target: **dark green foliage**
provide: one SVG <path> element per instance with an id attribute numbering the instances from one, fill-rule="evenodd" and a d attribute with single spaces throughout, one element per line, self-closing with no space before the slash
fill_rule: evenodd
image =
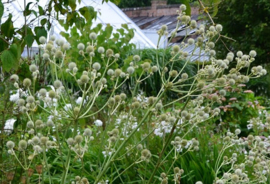
<path id="1" fill-rule="evenodd" d="M 227 36 L 236 40 L 236 42 L 227 39 L 221 38 L 227 46 L 230 45 L 229 49 L 234 52 L 236 52 L 239 50 L 243 51 L 243 53 L 248 54 L 250 50 L 254 50 L 258 53 L 255 61 L 252 65 L 258 65 L 260 64 L 265 65 L 269 64 L 270 60 L 270 42 L 267 40 L 270 40 L 270 1 L 266 0 L 234 0 L 230 1 L 224 0 L 219 4 L 219 9 L 215 21 L 223 25 L 223 32 Z M 251 88 L 255 90 L 260 86 L 265 86 L 265 90 L 258 90 L 258 94 L 264 94 L 265 92 L 269 96 L 270 92 L 269 81 L 268 76 L 249 84 Z M 218 55 L 223 57 L 227 54 L 228 50 L 224 46 L 222 42 L 218 42 L 217 44 Z"/>

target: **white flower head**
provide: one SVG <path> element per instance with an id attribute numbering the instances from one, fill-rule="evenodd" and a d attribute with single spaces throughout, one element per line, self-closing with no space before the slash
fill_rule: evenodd
<path id="1" fill-rule="evenodd" d="M 5 124 L 4 129 L 6 133 L 11 133 L 14 127 L 14 123 L 16 122 L 16 119 L 12 118 L 13 119 L 8 119 Z"/>
<path id="2" fill-rule="evenodd" d="M 94 124 L 97 126 L 102 126 L 103 124 L 104 123 L 100 120 L 98 119 L 94 121 Z"/>

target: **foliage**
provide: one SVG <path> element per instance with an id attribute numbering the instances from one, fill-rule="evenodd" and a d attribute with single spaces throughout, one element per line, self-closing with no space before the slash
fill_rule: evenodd
<path id="1" fill-rule="evenodd" d="M 79 24 L 78 30 L 72 26 L 69 33 L 62 33 L 66 38 L 70 37 L 70 44 L 51 36 L 48 41 L 44 36 L 39 37 L 40 59 L 47 64 L 50 80 L 46 79 L 48 84 L 40 82 L 40 66 L 36 65 L 37 59 L 30 60 L 28 64 L 20 62 L 19 69 L 21 75 L 13 74 L 3 81 L 4 87 L 0 107 L 5 114 L 1 123 L 1 151 L 2 155 L 1 170 L 6 174 L 1 177 L 1 183 L 74 183 L 78 184 L 99 183 L 194 183 L 198 184 L 205 183 L 267 183 L 269 176 L 269 146 L 270 114 L 266 111 L 261 111 L 257 117 L 256 109 L 250 113 L 249 124 L 253 132 L 247 133 L 231 125 L 219 131 L 215 121 L 223 116 L 221 104 L 225 105 L 232 100 L 225 100 L 229 96 L 237 95 L 238 103 L 230 104 L 234 112 L 240 112 L 248 107 L 244 107 L 249 99 L 255 100 L 253 95 L 246 93 L 242 94 L 243 83 L 266 74 L 266 70 L 260 66 L 249 67 L 255 61 L 256 51 L 241 56 L 230 53 L 223 59 L 219 59 L 215 56 L 214 43 L 221 34 L 222 26 L 218 24 L 207 29 L 203 24 L 198 29 L 195 21 L 191 21 L 189 16 L 184 13 L 186 6 L 181 4 L 179 12 L 178 26 L 185 25 L 187 29 L 194 28 L 199 36 L 197 40 L 190 38 L 179 45 L 175 45 L 166 50 L 158 50 L 153 57 L 153 50 L 135 51 L 129 56 L 130 51 L 133 47 L 129 42 L 133 34 L 133 30 L 128 29 L 126 25 L 114 32 L 109 25 L 102 29 L 100 24 L 93 28 L 91 23 Z M 189 64 L 191 56 L 183 50 L 190 43 L 206 51 L 210 56 L 209 62 L 198 64 L 195 72 Z M 169 34 L 165 25 L 158 32 L 160 37 Z M 157 92 L 147 91 L 153 81 Z M 175 94 L 179 98 L 168 98 L 168 94 Z M 245 74 L 240 73 L 244 70 Z"/>
<path id="2" fill-rule="evenodd" d="M 216 16 L 216 20 L 222 24 L 227 37 L 231 38 L 235 40 L 220 38 L 224 43 L 218 42 L 219 53 L 218 53 L 221 57 L 225 55 L 227 50 L 224 44 L 227 45 L 228 49 L 234 52 L 240 51 L 246 52 L 250 49 L 256 50 L 258 54 L 256 61 L 253 63 L 257 65 L 259 64 L 266 65 L 270 62 L 269 55 L 270 43 L 266 41 L 270 39 L 269 30 L 270 32 L 270 18 L 269 20 L 270 12 L 270 2 L 266 0 L 252 0 L 244 1 L 246 0 L 229 1 L 223 0 L 219 5 L 219 10 Z M 270 87 L 269 82 L 269 75 L 263 79 L 254 81 L 249 84 L 256 93 L 261 95 L 265 94 L 269 96 Z M 264 90 L 258 90 L 259 86 L 264 86 Z"/>
<path id="3" fill-rule="evenodd" d="M 8 5 L 9 1 L 3 2 L 5 1 L 0 1 L 0 18 L 2 23 L 0 28 L 1 32 L 0 38 L 0 64 L 3 68 L 3 71 L 8 72 L 12 69 L 18 69 L 20 61 L 20 57 L 26 46 L 27 48 L 27 52 L 29 57 L 29 49 L 35 41 L 39 44 L 40 43 L 39 38 L 43 36 L 47 37 L 47 33 L 50 29 L 54 19 L 53 14 L 56 14 L 56 19 L 58 20 L 59 15 L 66 15 L 65 28 L 72 26 L 73 24 L 80 25 L 85 24 L 86 20 L 90 20 L 95 18 L 97 14 L 93 11 L 93 7 L 83 7 L 76 11 L 75 10 L 77 6 L 77 0 L 62 0 L 58 1 L 50 0 L 45 7 L 41 7 L 38 3 L 30 2 L 26 4 L 24 2 L 23 13 L 24 19 L 25 21 L 22 27 L 14 27 L 13 16 L 11 13 L 3 17 L 5 8 L 4 4 Z M 32 24 L 38 22 L 36 26 L 32 30 Z"/>

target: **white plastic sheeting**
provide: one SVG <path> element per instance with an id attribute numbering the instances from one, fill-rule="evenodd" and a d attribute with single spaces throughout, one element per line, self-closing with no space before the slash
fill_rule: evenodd
<path id="1" fill-rule="evenodd" d="M 78 9 L 84 6 L 92 6 L 98 12 L 97 17 L 93 25 L 96 25 L 100 23 L 104 25 L 104 28 L 108 24 L 112 25 L 115 29 L 120 28 L 122 24 L 128 24 L 128 27 L 134 29 L 135 33 L 134 37 L 130 42 L 136 44 L 137 48 L 155 48 L 155 45 L 149 40 L 138 26 L 128 17 L 114 4 L 111 2 L 106 3 L 106 2 L 102 3 L 102 0 L 82 0 L 80 4 L 77 5 L 77 9 Z M 24 5 L 24 0 L 17 0 L 13 1 L 9 0 L 11 3 L 4 3 L 8 1 L 8 0 L 3 1 L 5 7 L 5 11 L 2 20 L 3 23 L 8 17 L 8 15 L 10 12 L 13 16 L 14 27 L 19 28 L 25 24 L 25 20 L 23 15 Z M 60 34 L 61 31 L 65 31 L 63 27 L 55 20 L 54 20 L 49 34 L 52 35 L 52 34 L 56 36 L 56 38 L 63 38 Z M 42 0 L 38 2 L 31 0 L 26 0 L 26 4 L 33 2 L 30 6 L 36 10 L 35 3 L 45 8 L 49 0 Z M 39 26 L 39 20 L 31 22 L 32 27 Z M 33 16 L 26 19 L 28 24 L 33 17 L 34 19 L 34 15 L 30 15 Z M 37 47 L 37 43 L 34 43 L 33 47 Z"/>

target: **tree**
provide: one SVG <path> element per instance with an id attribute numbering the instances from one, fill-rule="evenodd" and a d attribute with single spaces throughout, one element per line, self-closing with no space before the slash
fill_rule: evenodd
<path id="1" fill-rule="evenodd" d="M 221 38 L 226 45 L 231 45 L 227 49 L 222 42 L 217 42 L 217 47 L 222 48 L 218 54 L 221 56 L 225 56 L 229 50 L 234 52 L 234 53 L 240 50 L 244 53 L 248 54 L 250 50 L 256 50 L 257 56 L 254 65 L 269 65 L 270 61 L 270 42 L 266 40 L 270 40 L 270 2 L 269 0 L 233 0 L 230 1 L 224 0 L 219 4 L 219 9 L 214 21 L 223 25 L 223 30 L 222 32 L 226 33 L 228 37 L 233 38 L 235 41 L 228 39 Z M 256 82 L 256 84 L 249 84 L 256 88 L 260 85 L 266 85 L 269 80 L 269 74 L 268 77 Z M 269 94 L 270 89 L 268 86 L 267 93 Z M 265 88 L 263 91 L 265 92 Z"/>

